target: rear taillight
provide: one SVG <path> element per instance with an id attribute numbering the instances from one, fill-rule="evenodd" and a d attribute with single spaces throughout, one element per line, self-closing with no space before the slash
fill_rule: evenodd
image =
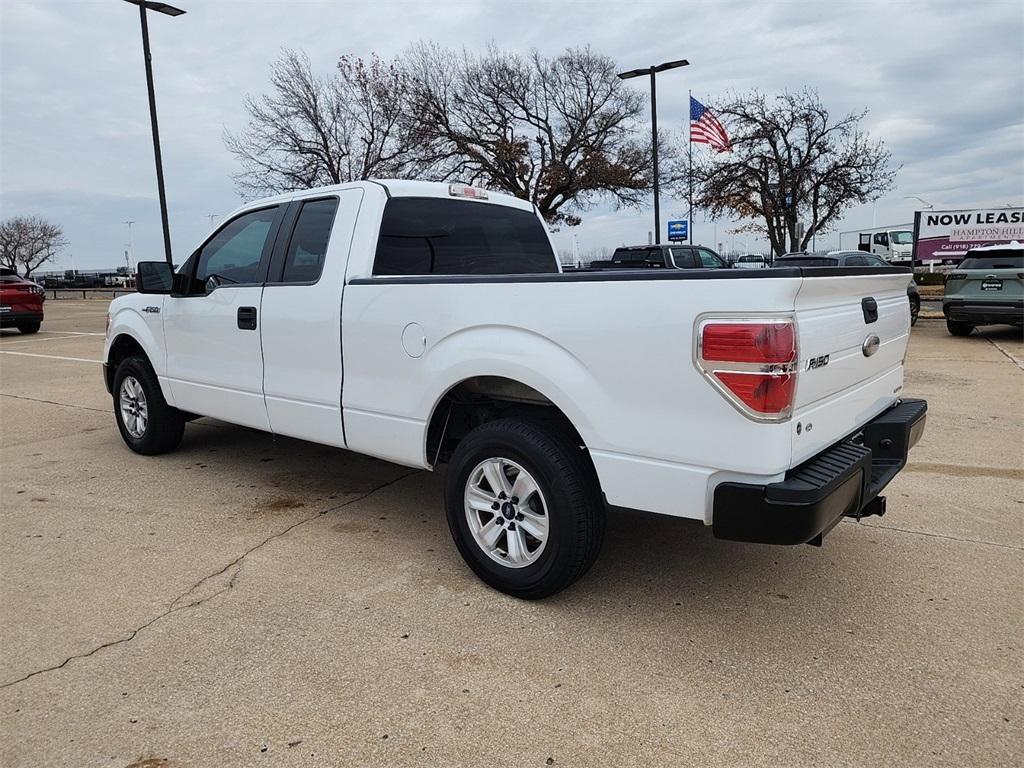
<path id="1" fill-rule="evenodd" d="M 786 363 L 791 361 L 795 347 L 794 329 L 792 323 L 732 323 L 710 322 L 703 326 L 702 344 L 703 358 L 709 361 L 720 361 L 766 363 Z"/>
<path id="2" fill-rule="evenodd" d="M 792 320 L 750 320 L 714 319 L 705 321 L 699 326 L 697 357 L 699 367 L 712 383 L 732 404 L 749 417 L 765 421 L 786 421 L 791 414 L 796 384 L 797 350 L 795 328 Z"/>

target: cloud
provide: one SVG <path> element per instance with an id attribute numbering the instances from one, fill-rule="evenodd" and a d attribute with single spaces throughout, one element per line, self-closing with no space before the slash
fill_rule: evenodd
<path id="1" fill-rule="evenodd" d="M 210 214 L 225 214 L 240 202 L 230 177 L 236 164 L 221 142 L 222 130 L 242 127 L 244 95 L 264 91 L 269 63 L 282 47 L 302 48 L 324 72 L 343 54 L 395 56 L 419 38 L 473 50 L 493 41 L 505 47 L 554 53 L 568 46 L 589 44 L 631 68 L 686 56 L 692 66 L 659 77 L 659 119 L 664 130 L 686 131 L 688 89 L 710 101 L 730 90 L 816 88 L 834 114 L 870 109 L 864 127 L 886 140 L 901 168 L 898 190 L 872 206 L 852 210 L 839 229 L 910 220 L 916 203 L 902 198 L 908 193 L 959 205 L 1003 203 L 1024 198 L 1024 101 L 1020 63 L 1024 57 L 1024 11 L 1014 2 L 936 3 L 770 3 L 435 2 L 431 3 L 227 2 L 180 0 L 189 13 L 175 19 L 153 14 L 150 26 L 175 256 L 184 258 L 210 228 Z M 121 263 L 127 237 L 126 220 L 133 220 L 136 256 L 160 258 L 162 250 L 137 12 L 124 2 L 5 2 L 0 10 L 0 207 L 3 216 L 38 213 L 62 224 L 72 245 L 62 267 L 111 266 Z M 585 213 L 583 226 L 554 235 L 559 246 L 568 249 L 575 233 L 581 249 L 647 241 L 651 211 L 620 211 L 603 204 Z M 714 242 L 716 227 L 697 214 L 697 239 Z M 685 202 L 664 198 L 662 219 L 685 210 Z M 731 222 L 718 222 L 717 241 L 727 243 Z M 646 94 L 646 82 L 631 83 Z"/>

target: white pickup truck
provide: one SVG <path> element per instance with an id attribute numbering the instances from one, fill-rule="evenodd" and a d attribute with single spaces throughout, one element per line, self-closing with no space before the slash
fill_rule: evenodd
<path id="1" fill-rule="evenodd" d="M 721 539 L 782 544 L 815 543 L 843 517 L 884 513 L 882 490 L 901 468 L 924 428 L 926 402 L 903 398 L 903 366 L 910 326 L 906 294 L 909 271 L 890 267 L 575 271 L 563 274 L 544 223 L 530 203 L 471 187 L 410 181 L 367 181 L 289 194 L 252 203 L 232 214 L 174 273 L 166 262 L 140 263 L 137 294 L 117 298 L 110 306 L 105 349 L 105 379 L 122 439 L 136 452 L 155 455 L 177 447 L 188 419 L 202 416 L 347 449 L 425 470 L 447 465 L 445 503 L 452 536 L 467 564 L 489 585 L 518 597 L 540 599 L 579 579 L 598 555 L 608 506 L 700 519 Z"/>

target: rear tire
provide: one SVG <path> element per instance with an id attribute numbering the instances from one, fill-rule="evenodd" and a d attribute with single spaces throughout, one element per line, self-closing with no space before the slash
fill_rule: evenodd
<path id="1" fill-rule="evenodd" d="M 20 333 L 25 334 L 36 334 L 40 329 L 41 325 L 41 321 L 35 321 L 33 322 L 18 323 L 17 327 Z"/>
<path id="2" fill-rule="evenodd" d="M 916 324 L 919 318 L 920 310 L 920 299 L 914 300 L 910 300 L 910 323 L 912 327 Z"/>
<path id="3" fill-rule="evenodd" d="M 973 330 L 973 326 L 967 323 L 948 319 L 947 318 L 946 323 L 948 331 L 951 335 L 959 337 L 965 337 L 970 335 Z"/>
<path id="4" fill-rule="evenodd" d="M 164 398 L 156 376 L 148 361 L 139 355 L 123 359 L 116 370 L 113 383 L 113 395 L 115 418 L 123 440 L 131 450 L 144 455 L 155 455 L 173 451 L 181 442 L 185 425 L 185 418 L 182 412 L 168 405 Z"/>
<path id="5" fill-rule="evenodd" d="M 596 559 L 604 536 L 605 514 L 596 474 L 587 454 L 573 435 L 561 426 L 508 418 L 483 424 L 470 432 L 458 445 L 450 461 L 446 482 L 446 510 L 450 530 L 461 556 L 478 577 L 493 588 L 521 599 L 540 599 L 561 591 L 583 576 Z M 494 478 L 504 489 L 492 488 Z"/>

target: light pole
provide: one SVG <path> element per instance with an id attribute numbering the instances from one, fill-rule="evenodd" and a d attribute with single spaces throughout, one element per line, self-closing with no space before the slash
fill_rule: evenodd
<path id="1" fill-rule="evenodd" d="M 134 220 L 124 221 L 128 228 L 128 250 L 126 253 L 126 263 L 130 273 L 131 271 L 131 266 L 134 259 L 132 236 L 132 226 L 135 222 Z"/>
<path id="2" fill-rule="evenodd" d="M 651 66 L 647 68 L 627 71 L 618 74 L 619 78 L 624 80 L 645 75 L 650 76 L 652 130 L 653 178 L 654 209 L 655 225 L 655 243 L 659 245 L 661 241 L 660 218 L 658 148 L 657 123 L 656 84 L 656 73 L 689 65 L 688 61 L 684 59 Z M 687 226 L 692 229 L 692 221 Z"/>
<path id="3" fill-rule="evenodd" d="M 166 261 L 173 266 L 164 182 L 159 136 L 147 20 L 147 10 L 152 10 L 173 17 L 181 15 L 186 11 L 164 3 L 151 0 L 125 0 L 139 7 L 141 24 L 145 68 L 146 74 L 158 188 Z"/>

